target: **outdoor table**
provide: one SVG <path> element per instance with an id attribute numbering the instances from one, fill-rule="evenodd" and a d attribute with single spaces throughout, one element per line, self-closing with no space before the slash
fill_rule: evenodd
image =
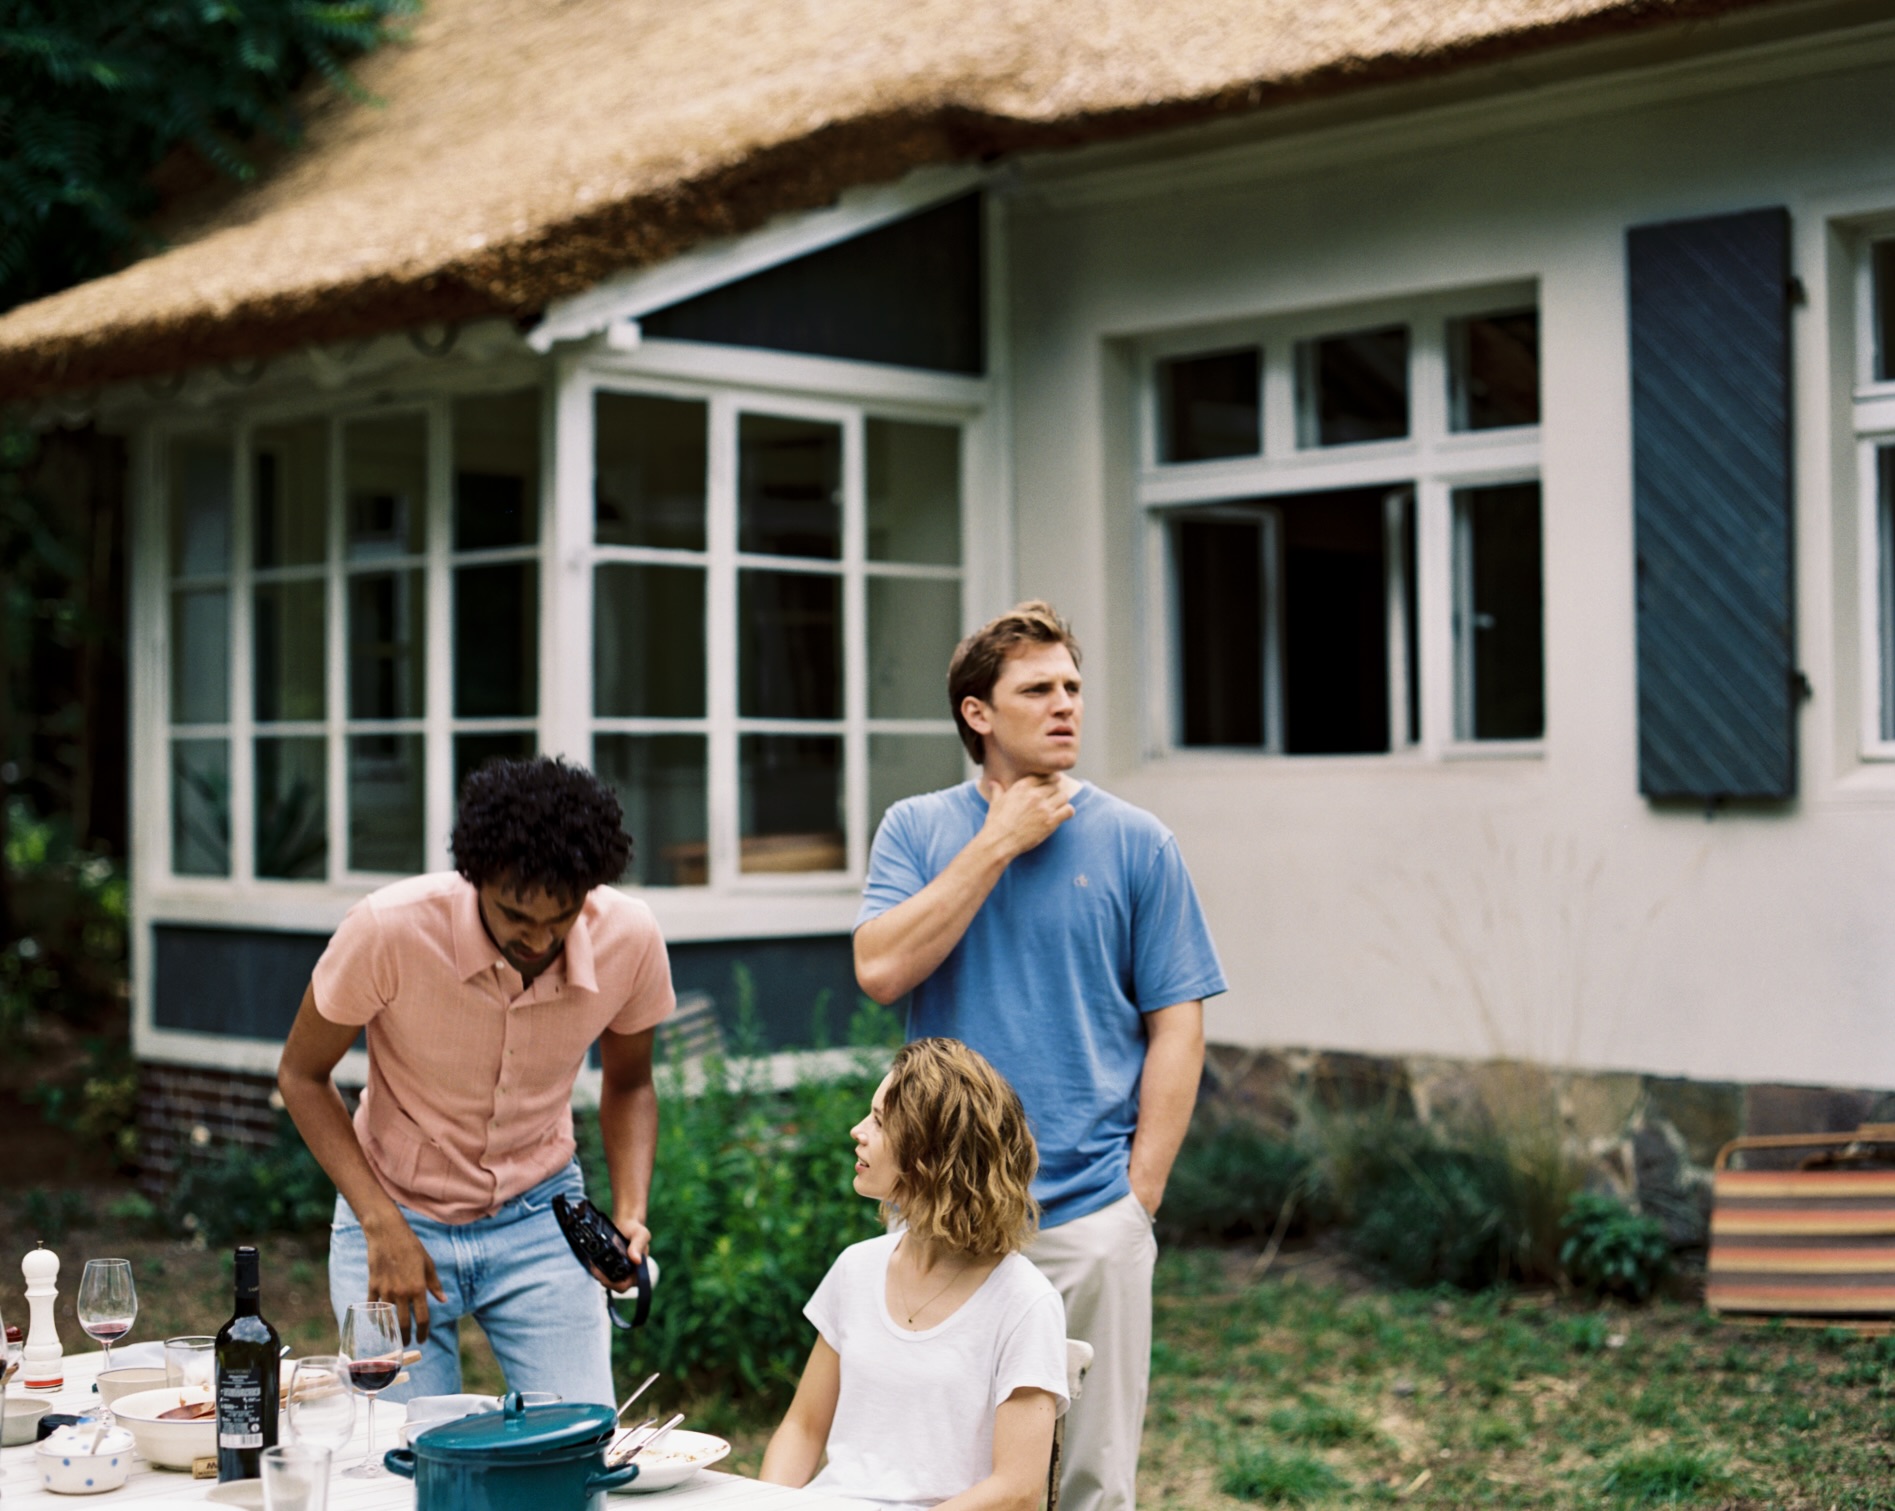
<path id="1" fill-rule="evenodd" d="M 93 1496 L 56 1495 L 41 1487 L 35 1465 L 33 1444 L 0 1449 L 0 1493 L 5 1511 L 65 1509 L 96 1505 L 107 1511 L 136 1507 L 177 1511 L 196 1506 L 217 1507 L 208 1495 L 218 1482 L 193 1478 L 188 1472 L 152 1468 L 140 1458 L 123 1488 Z M 708 1470 L 683 1485 L 643 1497 L 612 1497 L 629 1511 L 643 1504 L 651 1511 L 856 1511 L 857 1504 L 804 1490 L 795 1490 Z M 395 1475 L 366 1479 L 345 1478 L 338 1470 L 364 1457 L 366 1444 L 366 1412 L 359 1412 L 351 1446 L 336 1455 L 328 1502 L 330 1511 L 410 1511 L 416 1501 L 413 1482 Z M 99 1403 L 93 1382 L 104 1360 L 100 1352 L 66 1356 L 64 1388 L 55 1392 L 9 1390 L 9 1394 L 51 1401 L 50 1411 L 80 1413 Z M 377 1449 L 395 1448 L 405 1413 L 398 1403 L 379 1402 L 375 1411 Z"/>

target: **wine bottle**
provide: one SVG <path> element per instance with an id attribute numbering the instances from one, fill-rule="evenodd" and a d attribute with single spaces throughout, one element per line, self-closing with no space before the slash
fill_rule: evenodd
<path id="1" fill-rule="evenodd" d="M 245 1244 L 235 1250 L 235 1310 L 215 1337 L 215 1392 L 218 1476 L 219 1482 L 259 1478 L 262 1450 L 277 1444 L 279 1400 L 279 1334 L 260 1313 L 260 1267 L 258 1249 Z"/>

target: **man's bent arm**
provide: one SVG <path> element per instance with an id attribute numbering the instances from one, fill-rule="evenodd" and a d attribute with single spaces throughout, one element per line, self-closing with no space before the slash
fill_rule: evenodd
<path id="1" fill-rule="evenodd" d="M 277 1081 L 285 1108 L 314 1157 L 348 1203 L 362 1225 L 368 1251 L 369 1299 L 393 1301 L 405 1336 L 421 1342 L 428 1336 L 428 1294 L 446 1299 L 432 1260 L 370 1167 L 331 1074 L 360 1031 L 358 1026 L 331 1022 L 318 1013 L 313 984 L 306 990 L 279 1063 Z"/>
<path id="2" fill-rule="evenodd" d="M 606 1161 L 611 1182 L 614 1222 L 626 1236 L 633 1257 L 642 1257 L 649 1247 L 648 1205 L 658 1132 L 658 1107 L 652 1072 L 654 1031 L 649 1029 L 628 1035 L 607 1031 L 600 1038 L 602 1072 L 599 1117 Z"/>
<path id="3" fill-rule="evenodd" d="M 1157 1213 L 1174 1162 L 1190 1123 L 1202 1074 L 1205 1048 L 1202 1001 L 1192 1000 L 1148 1013 L 1144 1017 L 1148 1048 L 1141 1078 L 1138 1116 L 1131 1149 L 1130 1179 L 1133 1191 L 1148 1213 Z"/>
<path id="4" fill-rule="evenodd" d="M 1024 777 L 1006 786 L 983 782 L 990 808 L 982 828 L 938 875 L 910 898 L 858 927 L 853 937 L 857 984 L 874 1000 L 886 1006 L 911 991 L 934 972 L 959 943 L 1011 860 L 1040 844 L 1074 813 L 1056 774 Z"/>

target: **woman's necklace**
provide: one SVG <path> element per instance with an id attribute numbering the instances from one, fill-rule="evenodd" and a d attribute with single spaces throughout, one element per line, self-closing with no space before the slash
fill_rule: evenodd
<path id="1" fill-rule="evenodd" d="M 941 1298 L 947 1291 L 970 1268 L 965 1260 L 955 1271 L 946 1282 L 920 1305 L 910 1308 L 906 1308 L 906 1302 L 902 1303 L 907 1311 L 906 1324 L 913 1328 L 916 1317 Z"/>

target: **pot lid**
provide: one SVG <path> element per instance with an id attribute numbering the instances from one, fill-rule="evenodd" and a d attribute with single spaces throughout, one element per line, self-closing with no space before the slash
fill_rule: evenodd
<path id="1" fill-rule="evenodd" d="M 430 1427 L 414 1438 L 415 1449 L 441 1458 L 465 1455 L 531 1458 L 537 1454 L 596 1446 L 607 1439 L 617 1419 L 610 1404 L 570 1403 L 524 1406 L 517 1393 L 508 1395 L 502 1412 L 485 1412 Z"/>

